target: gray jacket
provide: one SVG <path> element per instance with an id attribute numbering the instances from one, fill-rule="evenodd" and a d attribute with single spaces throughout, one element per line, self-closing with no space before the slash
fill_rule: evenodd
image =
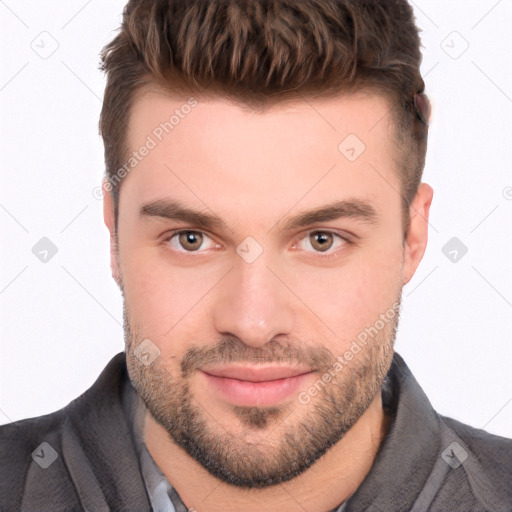
<path id="1" fill-rule="evenodd" d="M 48 415 L 23 420 L 0 427 L 0 508 L 1 512 L 119 511 L 150 512 L 151 505 L 142 477 L 132 435 L 131 419 L 127 413 L 125 387 L 128 377 L 124 353 L 118 353 L 108 364 L 92 387 L 64 408 Z M 415 511 L 448 512 L 512 512 L 512 440 L 490 434 L 437 414 L 401 357 L 395 354 L 383 396 L 383 403 L 392 410 L 393 420 L 373 467 L 358 489 L 346 503 L 346 512 L 374 511 L 383 512 Z"/>

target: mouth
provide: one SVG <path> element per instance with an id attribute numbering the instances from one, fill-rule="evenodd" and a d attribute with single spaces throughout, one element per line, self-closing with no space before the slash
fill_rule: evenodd
<path id="1" fill-rule="evenodd" d="M 242 366 L 205 367 L 199 372 L 204 376 L 209 388 L 216 396 L 229 403 L 240 406 L 267 406 L 279 404 L 298 392 L 313 371 L 309 368 L 305 367 L 275 366 Z"/>

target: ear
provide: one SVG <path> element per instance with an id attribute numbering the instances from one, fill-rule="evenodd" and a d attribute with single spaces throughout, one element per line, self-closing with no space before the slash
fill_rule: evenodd
<path id="1" fill-rule="evenodd" d="M 104 221 L 110 233 L 110 257 L 112 277 L 113 277 L 119 287 L 121 287 L 121 277 L 118 258 L 118 252 L 117 235 L 115 226 L 114 205 L 112 194 L 112 185 L 105 177 L 102 182 L 103 196 L 103 211 Z"/>
<path id="2" fill-rule="evenodd" d="M 426 249 L 428 238 L 428 225 L 429 213 L 434 191 L 431 186 L 425 183 L 420 183 L 418 190 L 409 210 L 410 220 L 410 224 L 408 232 L 404 241 L 404 251 L 402 271 L 402 279 L 403 285 L 407 284 L 413 277 Z"/>

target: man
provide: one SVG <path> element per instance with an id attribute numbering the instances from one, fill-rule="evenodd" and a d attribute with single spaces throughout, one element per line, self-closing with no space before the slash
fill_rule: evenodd
<path id="1" fill-rule="evenodd" d="M 92 387 L 61 411 L 1 427 L 0 509 L 31 511 L 289 511 L 512 511 L 512 442 L 436 414 L 403 360 L 393 350 L 399 318 L 402 287 L 410 281 L 424 255 L 433 189 L 422 181 L 430 109 L 420 72 L 419 36 L 407 1 L 228 0 L 132 0 L 126 6 L 121 31 L 102 53 L 107 82 L 100 126 L 105 145 L 104 217 L 111 236 L 112 272 L 124 299 L 125 352 L 115 356 Z"/>

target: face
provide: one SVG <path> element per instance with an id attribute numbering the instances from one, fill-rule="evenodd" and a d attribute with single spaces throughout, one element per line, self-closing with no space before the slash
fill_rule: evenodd
<path id="1" fill-rule="evenodd" d="M 128 142 L 138 159 L 125 177 L 120 194 L 117 251 L 113 251 L 113 272 L 123 292 L 127 365 L 130 377 L 154 418 L 169 433 L 169 438 L 223 482 L 243 487 L 264 487 L 286 481 L 306 470 L 353 426 L 377 395 L 391 362 L 402 287 L 412 276 L 424 252 L 431 188 L 421 184 L 407 241 L 403 239 L 399 177 L 396 172 L 395 150 L 386 99 L 377 96 L 355 95 L 282 105 L 258 115 L 221 99 L 195 102 L 153 91 L 141 96 L 132 108 Z M 105 196 L 105 219 L 113 234 L 112 197 Z M 173 125 L 164 125 L 174 113 Z"/>

